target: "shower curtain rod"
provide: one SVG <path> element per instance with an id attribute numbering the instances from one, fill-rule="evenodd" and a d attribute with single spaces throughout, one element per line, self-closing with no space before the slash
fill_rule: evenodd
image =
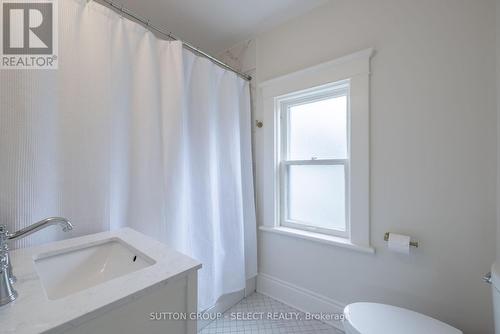
<path id="1" fill-rule="evenodd" d="M 93 1 L 106 5 L 112 9 L 131 18 L 136 21 L 137 21 L 150 30 L 154 31 L 168 38 L 168 39 L 181 42 L 185 48 L 193 52 L 210 60 L 221 67 L 233 72 L 244 79 L 249 81 L 253 78 L 251 76 L 246 74 L 239 71 L 227 64 L 217 59 L 209 54 L 178 38 L 170 32 L 165 32 L 160 28 L 152 24 L 149 19 L 143 18 L 128 9 L 122 5 L 114 3 L 113 1 L 107 0 L 87 0 L 88 2 Z"/>

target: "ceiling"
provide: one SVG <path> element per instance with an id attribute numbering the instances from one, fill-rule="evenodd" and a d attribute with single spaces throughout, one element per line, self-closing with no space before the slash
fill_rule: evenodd
<path id="1" fill-rule="evenodd" d="M 148 18 L 156 26 L 161 27 L 187 42 L 201 49 L 214 55 L 219 54 L 240 41 L 250 38 L 283 22 L 299 15 L 327 2 L 329 0 L 116 0 L 113 2 L 122 4 L 127 8 L 142 17 Z"/>

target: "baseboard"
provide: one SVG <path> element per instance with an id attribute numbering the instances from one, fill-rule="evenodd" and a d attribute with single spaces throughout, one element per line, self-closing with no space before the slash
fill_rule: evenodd
<path id="1" fill-rule="evenodd" d="M 257 277 L 257 292 L 261 293 L 288 305 L 297 309 L 303 312 L 319 314 L 342 314 L 345 305 L 329 298 L 322 296 L 314 292 L 284 281 L 266 274 L 260 273 Z M 323 321 L 326 323 L 342 331 L 344 330 L 341 321 L 330 320 L 332 321 Z"/>

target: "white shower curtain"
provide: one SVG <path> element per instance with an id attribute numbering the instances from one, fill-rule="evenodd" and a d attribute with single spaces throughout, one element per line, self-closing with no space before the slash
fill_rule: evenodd
<path id="1" fill-rule="evenodd" d="M 210 61 L 184 50 L 181 43 L 161 40 L 139 25 L 121 17 L 108 8 L 81 0 L 59 1 L 59 70 L 18 70 L 0 71 L 0 219 L 13 231 L 48 216 L 60 215 L 70 218 L 76 226 L 70 237 L 128 226 L 166 243 L 172 247 L 201 261 L 203 265 L 199 278 L 199 309 L 205 309 L 214 304 L 220 295 L 244 289 L 246 279 L 256 275 L 256 239 L 251 156 L 249 84 L 232 73 L 222 69 Z M 21 241 L 17 246 L 25 246 L 68 237 L 54 228 Z"/>

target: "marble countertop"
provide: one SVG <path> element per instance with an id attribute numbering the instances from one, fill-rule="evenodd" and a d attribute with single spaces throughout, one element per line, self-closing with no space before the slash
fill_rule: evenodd
<path id="1" fill-rule="evenodd" d="M 15 301 L 7 305 L 0 307 L 0 332 L 22 334 L 48 333 L 52 334 L 61 333 L 97 316 L 109 310 L 117 307 L 152 291 L 156 288 L 200 268 L 201 264 L 187 256 L 170 249 L 167 246 L 129 228 L 99 233 L 61 241 L 39 246 L 12 251 L 11 256 L 14 272 L 17 278 L 17 282 L 14 286 L 19 295 Z M 33 259 L 40 254 L 55 252 L 62 249 L 73 248 L 83 245 L 88 246 L 101 243 L 109 238 L 117 238 L 122 240 L 138 250 L 155 261 L 153 265 L 56 300 L 48 300 L 36 271 Z"/>

